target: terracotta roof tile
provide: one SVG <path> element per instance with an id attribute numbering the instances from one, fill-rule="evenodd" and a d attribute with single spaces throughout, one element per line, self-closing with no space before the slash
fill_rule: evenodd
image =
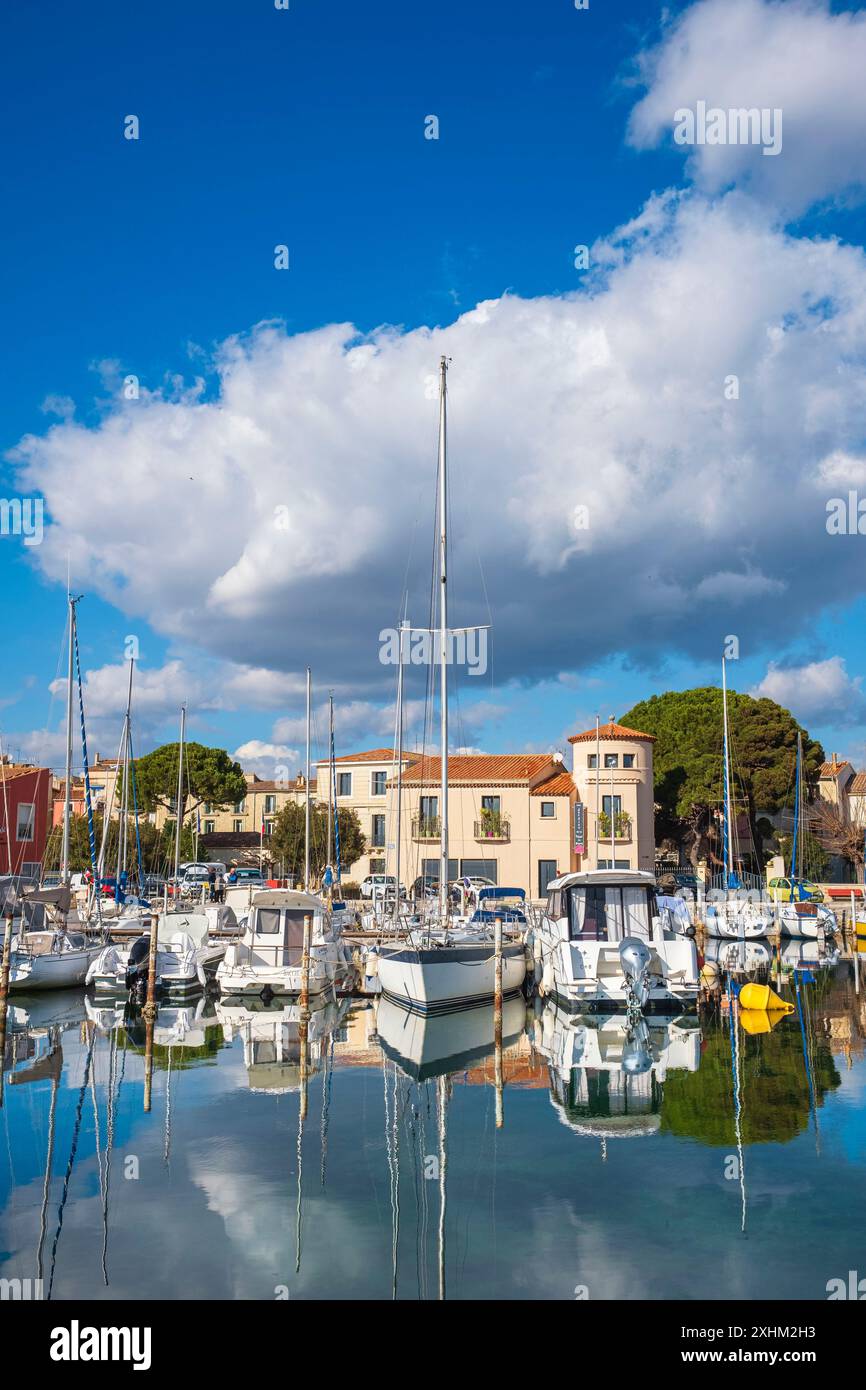
<path id="1" fill-rule="evenodd" d="M 835 777 L 841 771 L 847 768 L 853 769 L 847 760 L 832 762 L 826 762 L 821 765 L 819 772 L 819 778 L 824 778 Z"/>
<path id="2" fill-rule="evenodd" d="M 852 781 L 849 783 L 848 790 L 849 795 L 854 794 L 854 795 L 866 793 L 866 772 L 862 772 L 856 774 Z"/>
<path id="3" fill-rule="evenodd" d="M 457 754 L 448 756 L 448 782 L 481 783 L 530 782 L 535 776 L 551 763 L 551 756 L 547 754 L 514 754 L 494 755 L 478 754 L 470 755 Z M 403 784 L 440 782 L 441 778 L 441 759 L 437 756 L 423 756 L 403 773 Z"/>
<path id="4" fill-rule="evenodd" d="M 570 796 L 576 789 L 572 776 L 566 770 L 553 775 L 543 782 L 536 785 L 530 789 L 530 795 L 539 797 L 562 796 Z"/>
<path id="5" fill-rule="evenodd" d="M 335 763 L 360 763 L 394 761 L 396 752 L 391 748 L 383 748 L 335 757 Z M 319 766 L 328 764 L 329 758 L 321 758 L 317 760 Z M 415 755 L 404 752 L 404 760 Z"/>
<path id="6" fill-rule="evenodd" d="M 656 737 L 620 725 L 613 720 L 600 726 L 598 733 L 600 739 L 613 740 L 619 739 L 628 740 L 656 741 Z M 571 743 L 594 741 L 596 737 L 596 728 L 591 729 L 571 737 L 567 740 Z"/>

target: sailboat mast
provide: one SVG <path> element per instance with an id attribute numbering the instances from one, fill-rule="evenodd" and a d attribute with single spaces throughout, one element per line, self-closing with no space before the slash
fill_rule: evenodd
<path id="1" fill-rule="evenodd" d="M 334 771 L 334 734 L 333 711 L 333 694 L 329 692 L 329 797 L 327 823 L 327 846 L 326 865 L 331 866 L 332 848 L 333 785 Z"/>
<path id="2" fill-rule="evenodd" d="M 182 821 L 182 795 L 183 761 L 185 733 L 186 707 L 184 703 L 181 708 L 180 736 L 178 756 L 178 778 L 177 787 L 174 875 L 176 886 L 179 874 Z"/>
<path id="3" fill-rule="evenodd" d="M 398 921 L 400 906 L 401 843 L 403 738 L 403 643 L 407 622 L 401 619 L 399 637 L 399 650 L 396 717 L 397 725 L 396 749 L 397 755 L 396 833 L 396 862 L 395 866 L 396 888 L 394 904 L 394 921 Z"/>
<path id="4" fill-rule="evenodd" d="M 447 678 L 447 484 L 446 457 L 446 385 L 447 361 L 444 354 L 440 359 L 439 429 L 439 568 L 440 572 L 439 639 L 441 726 L 440 870 L 439 880 L 440 912 L 441 920 L 446 921 L 448 908 L 448 877 L 449 855 L 448 832 L 448 701 Z"/>
<path id="5" fill-rule="evenodd" d="M 124 725 L 125 750 L 123 771 L 121 813 L 119 824 L 118 849 L 118 862 L 116 882 L 119 889 L 121 871 L 126 869 L 128 837 L 129 791 L 131 708 L 134 659 L 130 658 L 129 662 L 130 666 L 128 688 L 128 694 Z"/>
<path id="6" fill-rule="evenodd" d="M 798 869 L 798 835 L 800 816 L 802 741 L 801 736 L 798 732 L 795 780 L 795 793 L 794 822 L 790 873 L 791 881 L 791 896 L 792 902 L 794 895 L 794 879 Z"/>
<path id="7" fill-rule="evenodd" d="M 723 722 L 724 732 L 724 851 L 728 882 L 727 886 L 731 886 L 729 881 L 733 874 L 733 853 L 731 829 L 731 799 L 730 776 L 729 740 L 726 675 L 726 661 L 723 655 L 722 661 Z"/>
<path id="8" fill-rule="evenodd" d="M 310 883 L 310 816 L 311 812 L 310 795 L 311 734 L 311 669 L 307 666 L 306 671 L 306 751 L 305 774 L 305 858 L 304 885 L 305 891 L 309 891 Z"/>
<path id="9" fill-rule="evenodd" d="M 72 741 L 73 719 L 73 662 L 74 640 L 75 602 L 69 590 L 67 595 L 68 609 L 68 662 L 66 731 L 65 782 L 61 866 L 61 882 L 67 886 L 70 881 L 69 863 L 70 849 L 70 826 L 72 791 Z"/>

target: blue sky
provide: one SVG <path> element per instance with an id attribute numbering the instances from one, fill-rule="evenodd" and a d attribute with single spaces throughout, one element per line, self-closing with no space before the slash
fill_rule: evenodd
<path id="1" fill-rule="evenodd" d="M 387 433 L 357 437 L 319 370 L 318 332 L 351 323 L 384 361 L 416 351 L 418 329 L 456 326 L 452 373 L 455 581 L 465 579 L 470 621 L 485 621 L 467 534 L 477 520 L 493 625 L 493 672 L 461 689 L 462 743 L 494 751 L 543 746 L 659 690 L 715 681 L 723 636 L 743 635 L 736 687 L 773 689 L 824 743 L 865 763 L 860 536 L 825 538 L 821 499 L 857 486 L 863 464 L 863 394 L 835 374 L 813 321 L 776 378 L 763 346 L 752 363 L 752 400 L 727 453 L 720 433 L 709 488 L 739 478 L 734 517 L 675 566 L 678 528 L 709 486 L 680 487 L 703 454 L 696 419 L 677 436 L 676 406 L 607 440 L 602 419 L 677 390 L 677 378 L 646 386 L 658 335 L 646 318 L 681 321 L 683 343 L 718 283 L 719 237 L 785 247 L 791 275 L 765 310 L 747 285 L 720 334 L 735 368 L 789 294 L 795 319 L 804 261 L 814 273 L 807 314 L 828 301 L 839 363 L 861 367 L 864 344 L 855 329 L 863 286 L 863 170 L 838 113 L 816 130 L 812 114 L 857 80 L 862 25 L 841 44 L 856 71 L 840 75 L 798 22 L 831 33 L 845 5 L 709 1 L 666 11 L 690 17 L 712 70 L 692 75 L 677 59 L 677 30 L 652 3 L 448 3 L 435 7 L 294 0 L 286 13 L 264 2 L 148 5 L 7 6 L 0 101 L 10 213 L 4 220 L 3 496 L 44 495 L 50 525 L 41 547 L 0 539 L 7 675 L 0 725 L 10 747 L 56 762 L 59 658 L 67 551 L 73 559 L 94 736 L 105 753 L 119 732 L 124 635 L 141 638 L 141 742 L 172 737 L 180 698 L 189 698 L 191 736 L 248 751 L 247 762 L 266 773 L 280 750 L 298 750 L 299 674 L 309 659 L 320 696 L 335 687 L 345 747 L 386 743 L 391 674 L 380 667 L 374 635 L 396 615 L 406 566 L 414 567 L 413 614 L 423 613 L 433 494 L 430 469 L 409 481 L 396 509 L 392 467 L 378 471 L 377 450 L 393 450 L 397 481 L 403 416 L 386 432 L 397 388 L 370 389 L 367 415 Z M 670 91 L 722 101 L 741 66 L 751 87 L 735 100 L 792 112 L 783 156 L 717 174 L 652 132 Z M 575 314 L 576 356 L 603 337 L 617 387 L 586 433 L 574 403 L 532 387 L 532 345 L 551 333 L 537 321 L 516 361 L 505 352 L 549 307 Z M 294 531 L 339 556 L 365 524 L 383 535 L 321 579 L 259 556 L 240 515 L 265 476 L 283 477 Z M 582 494 L 563 487 L 563 451 L 573 447 L 583 488 L 593 483 L 593 448 L 608 461 L 609 526 L 593 555 L 571 555 L 556 529 Z M 820 369 L 843 401 L 802 411 L 803 453 L 789 463 L 773 422 Z M 799 489 L 824 470 L 813 530 L 800 535 L 781 505 L 790 465 L 795 522 L 812 504 Z M 608 245 L 607 281 L 588 286 L 574 266 L 574 245 Z M 422 404 L 405 429 L 406 452 L 432 463 L 433 419 Z M 684 200 L 650 220 L 650 251 L 623 229 L 668 189 Z M 790 25 L 796 57 L 780 97 L 772 62 L 777 25 Z M 744 24 L 744 62 L 734 64 L 712 33 L 721 20 Z M 257 427 L 220 438 L 219 479 L 209 433 L 216 410 Z M 137 375 L 156 436 L 118 397 L 128 373 Z M 483 343 L 458 320 L 507 295 Z M 182 433 L 167 470 L 158 461 L 161 409 Z M 225 343 L 240 334 L 243 381 L 225 370 Z M 645 590 L 648 616 L 622 623 L 623 608 Z M 634 543 L 645 495 L 664 501 Z M 277 348 L 254 337 L 255 325 L 276 322 Z M 274 270 L 274 245 L 290 246 L 291 270 Z M 517 425 L 505 418 L 514 387 L 524 406 Z M 292 411 L 275 423 L 268 413 L 283 391 Z M 526 566 L 532 603 L 508 579 Z M 536 515 L 532 476 L 539 467 L 546 499 Z M 127 114 L 140 117 L 140 139 L 122 138 Z M 423 139 L 427 114 L 439 116 L 439 140 Z M 318 455 L 344 428 L 326 470 Z M 258 463 L 258 428 L 274 451 Z M 788 555 L 767 531 L 790 531 Z M 484 528 L 501 490 L 504 512 Z M 638 341 L 632 361 L 615 344 Z M 556 317 L 560 345 L 573 330 Z"/>

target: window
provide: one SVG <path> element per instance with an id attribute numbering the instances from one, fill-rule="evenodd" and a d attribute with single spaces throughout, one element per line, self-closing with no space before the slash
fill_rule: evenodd
<path id="1" fill-rule="evenodd" d="M 384 874 L 385 866 L 385 859 L 370 859 L 370 874 Z"/>
<path id="2" fill-rule="evenodd" d="M 271 794 L 264 797 L 264 815 L 272 815 L 276 810 L 276 796 Z"/>
<path id="3" fill-rule="evenodd" d="M 611 803 L 611 799 L 610 795 L 602 795 L 602 811 L 605 816 L 610 817 Z M 620 795 L 615 795 L 613 798 L 615 816 L 620 816 L 622 809 Z"/>
<path id="4" fill-rule="evenodd" d="M 490 879 L 494 885 L 498 884 L 498 860 L 470 859 L 466 858 L 460 861 L 460 877 L 484 877 Z"/>
<path id="5" fill-rule="evenodd" d="M 557 890 L 548 892 L 547 912 L 551 919 L 558 920 L 563 916 L 565 911 L 564 900 L 564 895 L 562 890 Z"/>
<path id="6" fill-rule="evenodd" d="M 273 833 L 273 822 L 270 818 L 263 821 L 264 835 L 269 836 Z"/>
<path id="7" fill-rule="evenodd" d="M 616 859 L 612 865 L 610 859 L 599 859 L 597 865 L 598 869 L 609 869 L 612 867 L 618 870 L 622 869 L 626 870 L 630 869 L 630 860 Z"/>
<path id="8" fill-rule="evenodd" d="M 214 833 L 215 828 L 215 824 L 214 820 L 205 820 L 204 825 L 204 834 L 210 834 Z"/>
<path id="9" fill-rule="evenodd" d="M 376 796 L 384 796 L 386 793 L 387 772 L 383 771 L 376 771 L 371 774 L 371 795 Z"/>
<path id="10" fill-rule="evenodd" d="M 616 769 L 619 765 L 619 756 L 615 753 L 608 753 L 604 755 L 604 768 L 609 769 Z"/>
<path id="11" fill-rule="evenodd" d="M 385 846 L 385 818 L 384 814 L 377 814 L 372 816 L 372 828 L 371 843 L 374 848 L 381 848 Z"/>
<path id="12" fill-rule="evenodd" d="M 352 773 L 341 772 L 337 774 L 337 795 L 342 797 L 351 795 L 352 791 Z"/>
<path id="13" fill-rule="evenodd" d="M 540 811 L 541 818 L 548 819 L 555 818 L 555 803 L 552 801 L 542 801 Z"/>
<path id="14" fill-rule="evenodd" d="M 246 807 L 245 804 L 245 798 L 234 804 L 234 813 L 237 815 L 241 815 L 245 814 Z"/>
<path id="15" fill-rule="evenodd" d="M 35 803 L 20 803 L 17 808 L 17 820 L 16 839 L 20 842 L 29 842 L 34 839 L 35 823 Z"/>
<path id="16" fill-rule="evenodd" d="M 241 833 L 243 830 L 243 820 L 239 819 L 235 819 L 233 822 L 233 829 L 234 833 Z"/>
<path id="17" fill-rule="evenodd" d="M 428 858 L 422 860 L 421 872 L 423 876 L 434 879 L 438 881 L 440 862 L 438 858 Z M 458 860 L 449 858 L 448 871 L 449 882 L 455 880 L 458 876 Z"/>
<path id="18" fill-rule="evenodd" d="M 558 876 L 557 871 L 557 865 L 555 860 L 538 860 L 538 897 L 546 897 L 548 889 L 548 884 Z"/>
<path id="19" fill-rule="evenodd" d="M 501 798 L 497 795 L 482 795 L 481 800 L 481 808 L 482 812 L 486 811 L 498 815 L 501 809 Z"/>
<path id="20" fill-rule="evenodd" d="M 256 934 L 278 935 L 280 928 L 280 909 L 274 908 L 259 908 L 256 914 Z"/>
<path id="21" fill-rule="evenodd" d="M 572 889 L 570 893 L 569 930 L 571 939 L 580 937 L 592 940 L 620 941 L 627 936 L 636 936 L 644 940 L 649 940 L 651 915 L 655 908 L 654 895 L 641 886 L 614 886 L 606 887 L 593 885 L 582 889 Z"/>
<path id="22" fill-rule="evenodd" d="M 632 769 L 635 765 L 635 754 L 623 754 L 623 769 Z"/>
<path id="23" fill-rule="evenodd" d="M 589 754 L 587 757 L 587 769 L 596 769 L 598 765 L 597 754 Z"/>
<path id="24" fill-rule="evenodd" d="M 209 801 L 205 801 L 203 809 L 205 814 L 207 815 L 211 814 L 212 810 L 212 805 Z"/>
<path id="25" fill-rule="evenodd" d="M 422 795 L 420 798 L 420 815 L 423 820 L 431 820 L 436 818 L 438 814 L 438 796 Z"/>

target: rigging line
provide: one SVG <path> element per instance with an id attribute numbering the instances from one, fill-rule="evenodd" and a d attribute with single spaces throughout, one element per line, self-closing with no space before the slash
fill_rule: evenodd
<path id="1" fill-rule="evenodd" d="M 96 1029 L 93 1025 L 84 1066 L 84 1074 L 79 1091 L 72 1140 L 58 1213 L 58 1223 L 52 1246 L 47 1302 L 51 1300 L 59 1242 L 62 1231 L 64 1211 L 68 1195 L 73 1168 L 79 1140 L 84 1097 L 87 1090 L 90 1070 L 96 1037 Z"/>

